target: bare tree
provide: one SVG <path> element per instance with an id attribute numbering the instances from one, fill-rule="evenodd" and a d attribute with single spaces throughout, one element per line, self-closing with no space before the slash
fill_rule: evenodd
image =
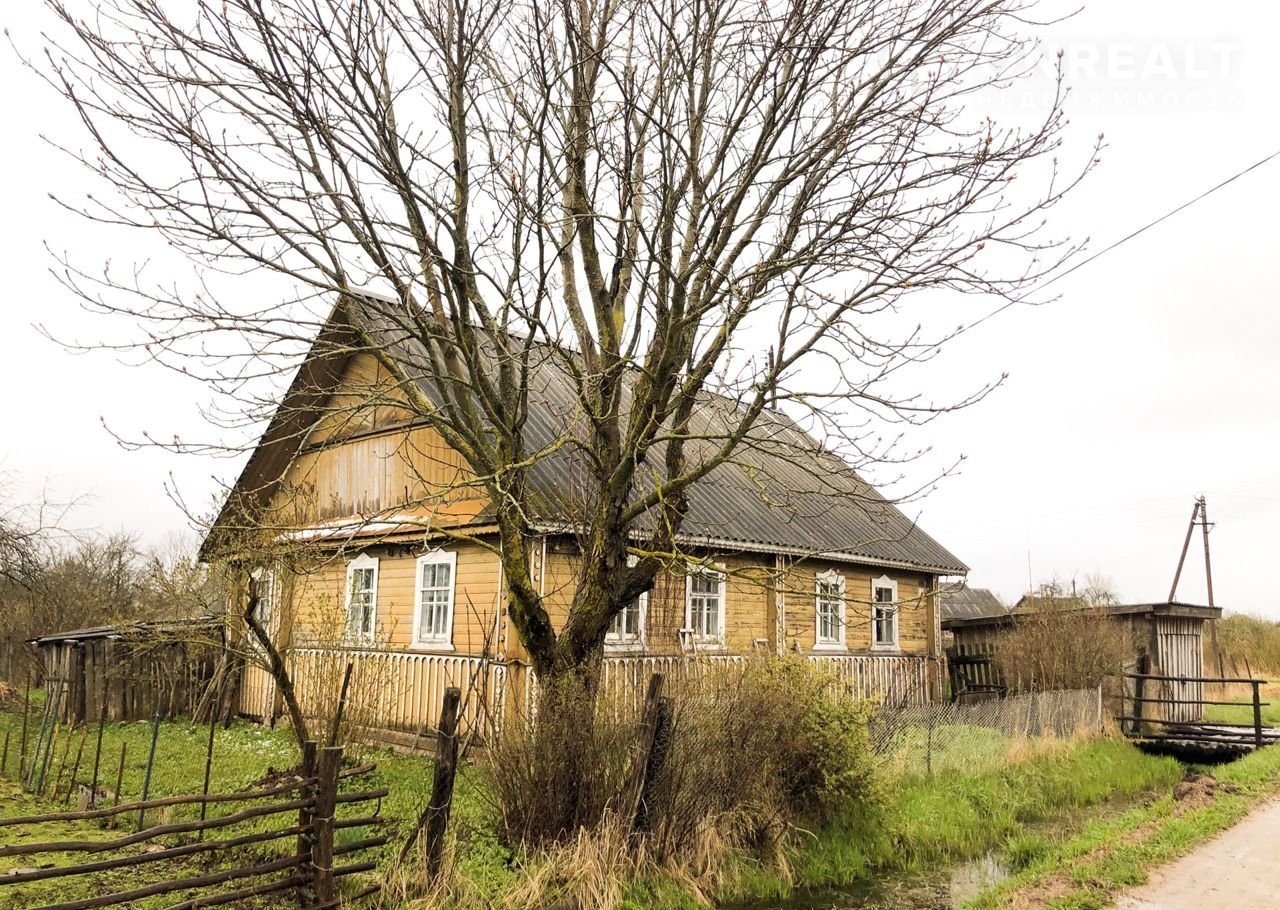
<path id="1" fill-rule="evenodd" d="M 261 422 L 279 401 L 279 378 L 309 348 L 315 356 L 371 352 L 391 379 L 385 399 L 463 455 L 471 483 L 490 501 L 503 568 L 511 619 L 541 675 L 591 666 L 611 618 L 676 557 L 697 482 L 778 434 L 769 409 L 779 408 L 857 465 L 905 456 L 879 439 L 886 425 L 920 422 L 983 394 L 929 402 L 901 376 L 962 329 L 920 329 L 921 318 L 959 293 L 1020 300 L 1071 251 L 1042 233 L 1043 217 L 1096 161 L 1096 147 L 1065 175 L 1057 167 L 1063 121 L 1061 79 L 1032 123 L 999 124 L 984 112 L 990 95 L 1034 75 L 1042 57 L 1027 33 L 1033 0 L 589 0 L 513 3 L 496 0 L 202 0 L 179 8 L 154 0 L 92 0 L 88 19 L 59 0 L 47 1 L 61 23 L 39 68 L 81 115 L 89 140 L 66 147 L 115 192 L 71 205 L 101 222 L 152 231 L 200 265 L 200 293 L 66 264 L 66 280 L 94 307 L 146 326 L 145 349 L 159 362 L 208 380 L 231 401 L 225 420 Z M 580 578 L 566 624 L 556 629 L 532 578 L 526 537 L 548 504 L 534 501 L 529 477 L 551 456 L 572 465 L 553 510 L 582 543 Z M 567 393 L 555 398 L 562 424 L 547 436 L 530 432 L 548 393 L 529 379 L 551 367 Z M 279 275 L 293 296 L 266 304 L 248 271 Z M 254 524 L 252 500 L 238 521 Z M 299 443 L 311 425 L 289 429 Z"/>

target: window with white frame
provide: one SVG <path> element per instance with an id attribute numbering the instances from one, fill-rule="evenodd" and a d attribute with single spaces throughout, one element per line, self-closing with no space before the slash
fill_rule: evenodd
<path id="1" fill-rule="evenodd" d="M 373 638 L 376 628 L 378 560 L 365 553 L 348 563 L 347 580 L 346 631 L 348 639 L 356 642 L 368 642 Z"/>
<path id="2" fill-rule="evenodd" d="M 686 615 L 685 625 L 695 645 L 723 646 L 724 639 L 725 587 L 725 574 L 715 569 L 703 567 L 695 570 L 687 577 Z"/>
<path id="3" fill-rule="evenodd" d="M 260 567 L 250 572 L 255 584 L 255 589 L 258 599 L 255 618 L 268 635 L 274 637 L 276 618 L 278 594 L 275 573 L 272 569 L 265 567 Z M 261 649 L 261 643 L 253 636 L 252 641 L 256 648 Z"/>
<path id="4" fill-rule="evenodd" d="M 899 640 L 898 603 L 898 584 L 885 575 L 872 582 L 872 648 L 897 649 Z"/>
<path id="5" fill-rule="evenodd" d="M 641 594 L 615 615 L 611 621 L 605 636 L 605 645 L 607 649 L 638 649 L 643 647 L 648 601 L 648 592 Z M 637 561 L 635 557 L 629 557 L 627 566 L 633 566 Z"/>
<path id="6" fill-rule="evenodd" d="M 437 648 L 452 646 L 452 631 L 456 569 L 456 553 L 435 550 L 419 557 L 416 562 L 415 607 L 414 637 L 417 643 Z"/>
<path id="7" fill-rule="evenodd" d="M 815 648 L 844 648 L 846 643 L 845 624 L 845 580 L 843 576 L 833 571 L 817 574 L 815 589 L 816 616 L 815 621 Z"/>
<path id="8" fill-rule="evenodd" d="M 638 648 L 643 645 L 645 619 L 647 612 L 647 592 L 633 600 L 621 611 L 614 616 L 606 633 L 605 640 L 606 647 L 622 648 L 631 647 Z"/>

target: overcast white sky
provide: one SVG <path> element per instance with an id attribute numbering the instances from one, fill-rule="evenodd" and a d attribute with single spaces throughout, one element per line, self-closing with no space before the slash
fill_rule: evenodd
<path id="1" fill-rule="evenodd" d="M 1280 160 L 1276 160 L 1058 283 L 1059 300 L 1046 307 L 1009 311 L 958 342 L 937 361 L 930 380 L 943 390 L 1009 372 L 1007 385 L 981 405 L 930 426 L 928 440 L 939 453 L 967 457 L 961 472 L 913 507 L 924 527 L 972 567 L 971 582 L 1013 600 L 1033 582 L 1098 574 L 1110 577 L 1124 599 L 1165 598 L 1196 493 L 1208 495 L 1217 603 L 1280 618 L 1280 603 L 1266 574 L 1280 548 L 1280 318 L 1274 273 L 1280 261 Z M 29 488 L 45 482 L 60 496 L 90 495 L 75 518 L 80 526 L 133 529 L 156 541 L 185 523 L 164 490 L 171 477 L 188 501 L 205 505 L 240 464 L 121 449 L 102 425 L 165 437 L 199 430 L 203 390 L 156 369 L 125 366 L 102 354 L 73 356 L 35 331 L 34 321 L 90 338 L 98 329 L 53 278 L 44 244 L 127 261 L 140 255 L 132 237 L 103 237 L 56 207 L 46 194 L 90 185 L 39 140 L 40 132 L 68 135 L 74 125 L 65 111 L 4 49 L 0 56 L 6 216 L 0 223 L 5 298 L 0 307 L 0 373 L 4 418 L 0 439 L 0 469 L 16 473 Z M 1076 91 L 1069 105 L 1073 133 L 1080 141 L 1104 131 L 1109 145 L 1102 166 L 1058 215 L 1056 227 L 1096 250 L 1280 148 L 1280 56 L 1274 52 L 1280 6 L 1251 0 L 1108 0 L 1047 31 L 1047 43 L 1061 47 Z M 21 47 L 39 46 L 40 3 L 5 3 L 0 20 Z M 1197 539 L 1179 598 L 1204 601 L 1204 577 Z"/>

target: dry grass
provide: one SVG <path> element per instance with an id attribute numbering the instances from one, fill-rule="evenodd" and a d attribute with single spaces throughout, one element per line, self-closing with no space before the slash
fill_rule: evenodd
<path id="1" fill-rule="evenodd" d="M 601 821 L 593 830 L 579 829 L 571 839 L 548 849 L 535 860 L 527 864 L 518 885 L 503 897 L 503 907 L 512 910 L 534 910 L 552 905 L 607 910 L 620 905 L 627 884 L 648 864 L 643 844 L 630 837 L 629 827 L 614 816 Z"/>

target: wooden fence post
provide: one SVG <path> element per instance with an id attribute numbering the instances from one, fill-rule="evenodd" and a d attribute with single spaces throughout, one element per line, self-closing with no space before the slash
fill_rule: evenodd
<path id="1" fill-rule="evenodd" d="M 445 835 L 450 814 L 457 763 L 458 745 L 456 733 L 461 690 L 456 687 L 449 687 L 445 690 L 438 732 L 433 786 L 429 804 L 424 812 L 422 828 L 428 877 L 434 882 L 440 873 L 443 859 Z"/>
<path id="2" fill-rule="evenodd" d="M 327 739 L 327 746 L 331 747 L 337 745 L 340 728 L 348 697 L 348 693 L 354 665 L 352 661 L 348 661 L 345 668 L 341 684 L 339 697 Z"/>
<path id="3" fill-rule="evenodd" d="M 634 823 L 634 830 L 640 832 L 648 831 L 650 810 L 653 799 L 653 790 L 666 759 L 670 747 L 674 706 L 673 700 L 668 697 L 658 698 L 658 707 L 655 720 L 653 741 L 645 767 L 644 779 Z"/>
<path id="4" fill-rule="evenodd" d="M 25 779 L 28 739 L 28 732 L 30 708 L 30 694 L 32 683 L 32 673 L 28 667 L 25 686 L 22 721 L 21 728 L 18 779 L 20 785 Z"/>
<path id="5" fill-rule="evenodd" d="M 313 832 L 315 800 L 318 789 L 316 783 L 313 779 L 301 788 L 300 797 L 312 801 L 299 810 L 298 824 L 301 829 L 297 842 L 297 855 L 302 863 L 311 864 L 313 847 L 315 841 Z M 300 773 L 304 779 L 315 778 L 317 771 L 317 745 L 315 741 L 308 741 L 303 744 Z M 316 902 L 310 874 L 306 882 L 298 891 L 299 902 L 304 908 Z"/>
<path id="6" fill-rule="evenodd" d="M 333 866 L 334 832 L 334 817 L 339 775 L 343 751 L 341 746 L 320 748 L 317 766 L 317 780 L 312 821 L 313 839 L 311 852 L 312 886 L 316 904 L 327 905 L 336 899 L 336 883 Z"/>
<path id="7" fill-rule="evenodd" d="M 1264 742 L 1262 728 L 1261 703 L 1260 700 L 1260 687 L 1261 681 L 1256 679 L 1251 681 L 1253 700 L 1253 717 L 1255 741 L 1255 748 L 1262 749 Z"/>
<path id="8" fill-rule="evenodd" d="M 641 719 L 634 751 L 631 770 L 626 790 L 625 817 L 631 819 L 633 823 L 638 813 L 646 779 L 650 755 L 653 750 L 657 728 L 660 699 L 663 682 L 663 674 L 654 672 L 650 677 L 642 709 Z"/>
<path id="9" fill-rule="evenodd" d="M 1145 715 L 1145 681 L 1142 677 L 1150 672 L 1150 662 L 1148 654 L 1144 653 L 1139 656 L 1137 677 L 1134 681 L 1133 721 L 1131 721 L 1131 734 L 1141 733 L 1142 719 Z"/>

